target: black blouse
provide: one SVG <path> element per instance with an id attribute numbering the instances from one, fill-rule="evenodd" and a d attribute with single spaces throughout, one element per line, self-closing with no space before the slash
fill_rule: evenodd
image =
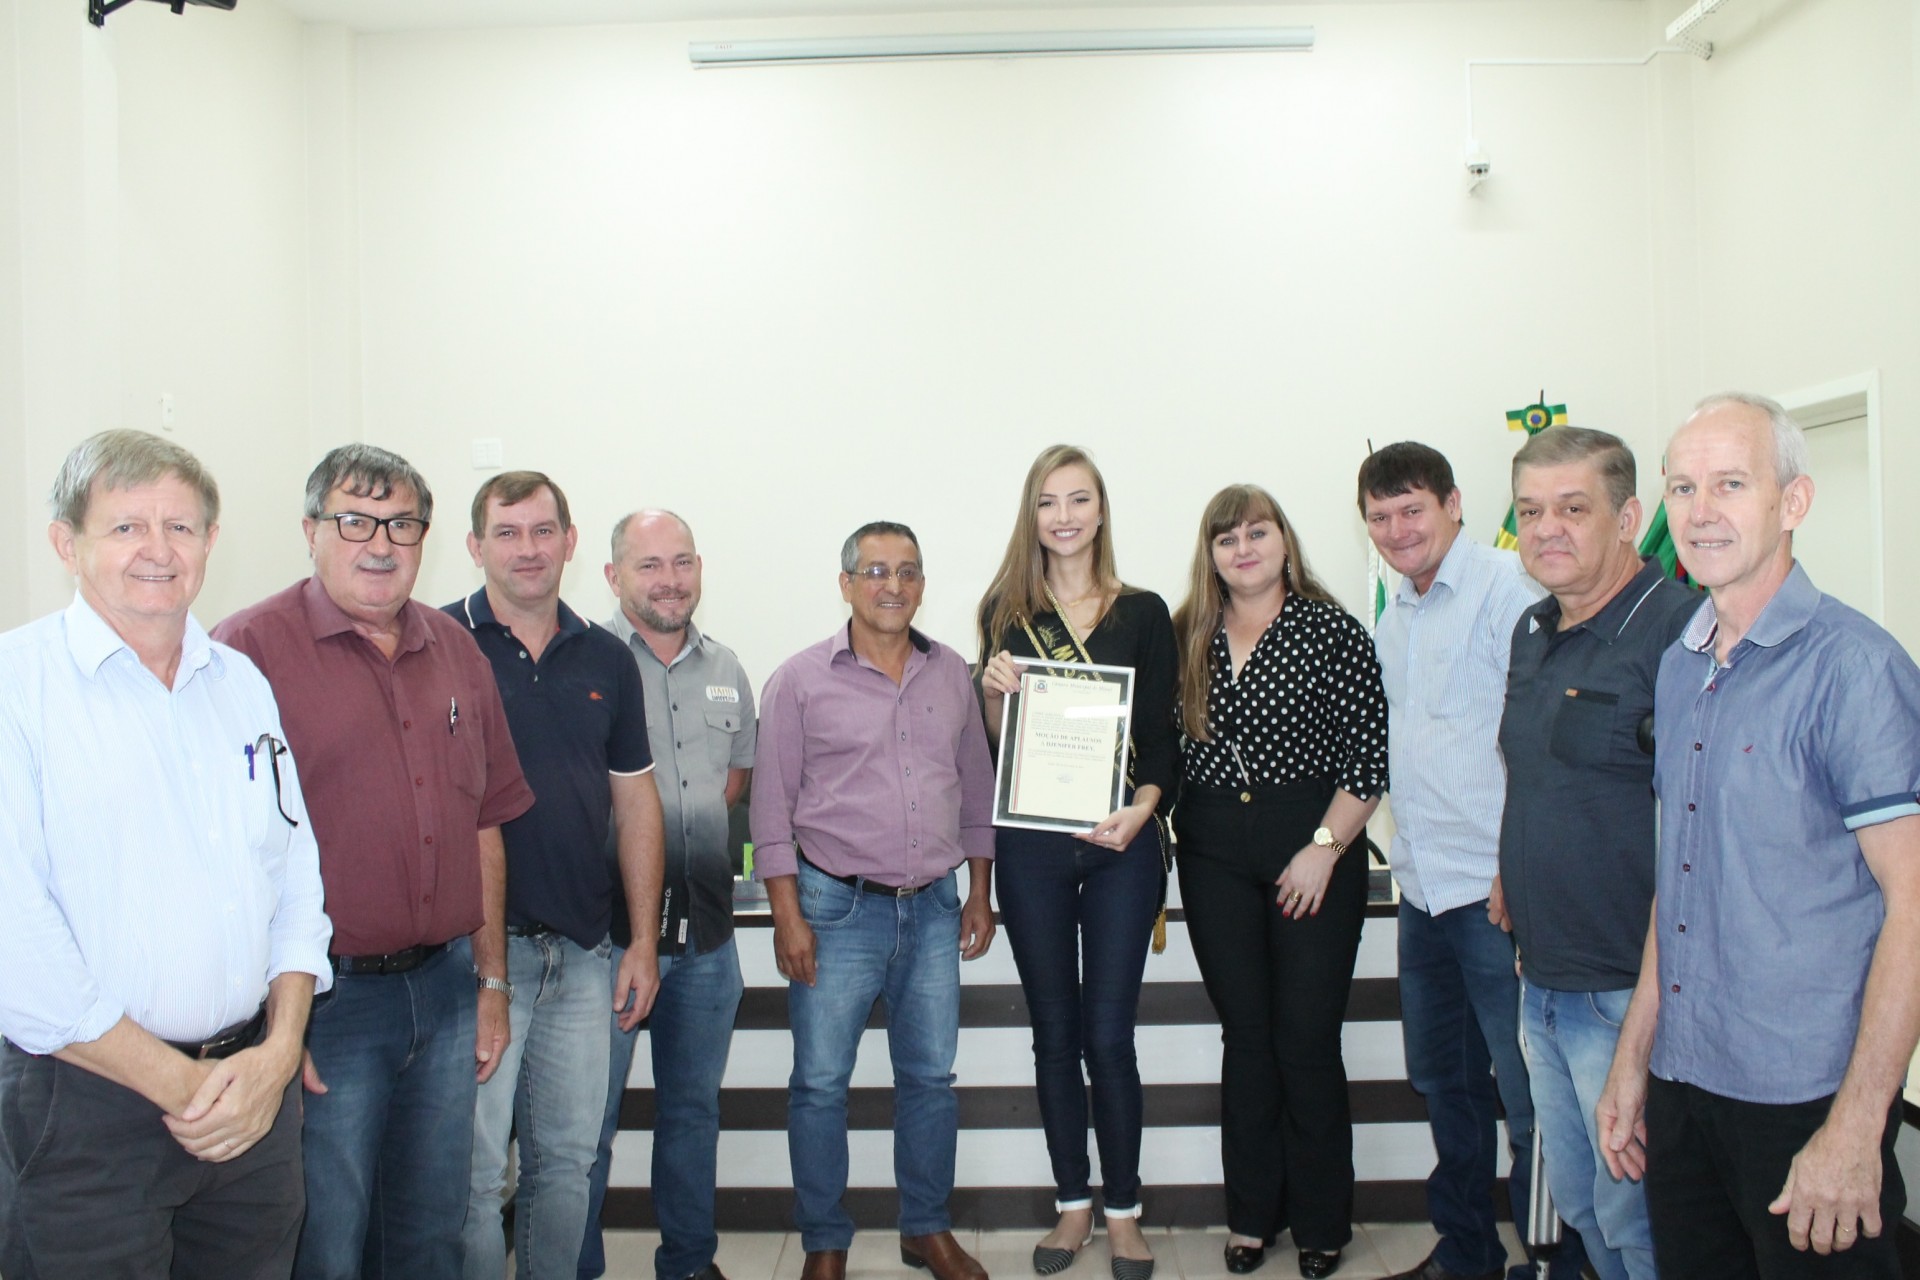
<path id="1" fill-rule="evenodd" d="M 1081 636 L 1093 664 L 1134 668 L 1132 731 L 1130 770 L 1135 786 L 1156 785 L 1162 790 L 1162 807 L 1172 802 L 1178 774 L 1179 750 L 1175 710 L 1177 679 L 1177 657 L 1169 610 L 1161 597 L 1152 592 L 1125 588 L 1092 631 Z M 1057 614 L 1049 611 L 1035 616 L 1030 624 L 1047 652 L 1036 652 L 1024 629 L 1017 627 L 992 641 L 986 657 L 1003 649 L 1016 656 L 1076 663 L 1081 660 L 1070 633 Z"/>
<path id="2" fill-rule="evenodd" d="M 1373 642 L 1363 626 L 1340 606 L 1289 594 L 1278 617 L 1264 632 L 1235 679 L 1224 625 L 1214 633 L 1207 719 L 1214 741 L 1185 744 L 1184 777 L 1195 785 L 1238 789 L 1250 782 L 1269 785 L 1330 776 L 1338 787 L 1363 800 L 1383 794 L 1388 788 L 1387 706 Z"/>

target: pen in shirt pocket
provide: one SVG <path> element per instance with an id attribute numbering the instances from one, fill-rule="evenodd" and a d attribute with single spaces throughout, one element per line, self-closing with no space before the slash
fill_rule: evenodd
<path id="1" fill-rule="evenodd" d="M 458 718 L 457 700 L 450 696 L 448 721 L 450 737 L 455 735 Z"/>

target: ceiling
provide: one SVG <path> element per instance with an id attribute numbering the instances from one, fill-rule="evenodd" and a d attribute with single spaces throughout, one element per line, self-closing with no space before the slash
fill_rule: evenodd
<path id="1" fill-rule="evenodd" d="M 666 22 L 746 18 L 751 19 L 881 15 L 978 10 L 1015 13 L 1060 11 L 1074 8 L 1209 9 L 1219 12 L 1221 0 L 1105 0 L 1097 5 L 1066 0 L 990 0 L 989 4 L 962 0 L 270 0 L 308 22 L 343 24 L 361 32 L 443 28 Z"/>

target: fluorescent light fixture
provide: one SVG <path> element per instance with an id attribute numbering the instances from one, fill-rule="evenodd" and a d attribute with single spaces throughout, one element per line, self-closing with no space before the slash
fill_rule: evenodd
<path id="1" fill-rule="evenodd" d="M 1315 33 L 1312 27 L 1234 28 L 1014 32 L 833 38 L 692 42 L 688 46 L 689 61 L 700 66 L 739 64 L 833 62 L 974 57 L 1008 57 L 1087 54 L 1244 51 L 1311 51 Z"/>

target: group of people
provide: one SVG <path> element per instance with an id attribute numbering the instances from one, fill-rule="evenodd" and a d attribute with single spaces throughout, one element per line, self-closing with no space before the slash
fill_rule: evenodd
<path id="1" fill-rule="evenodd" d="M 600 1275 L 599 1206 L 639 1022 L 652 1031 L 658 1280 L 722 1280 L 713 1260 L 718 1095 L 742 984 L 733 939 L 726 809 L 749 793 L 755 875 L 765 883 L 794 1044 L 788 1130 L 804 1280 L 843 1280 L 855 1223 L 846 1208 L 848 1083 L 874 1005 L 886 1005 L 901 1262 L 945 1280 L 985 1280 L 952 1233 L 960 969 L 1006 929 L 1025 995 L 1058 1220 L 1032 1250 L 1036 1274 L 1064 1272 L 1094 1237 L 1096 1190 L 1114 1280 L 1148 1280 L 1135 1026 L 1142 978 L 1171 874 L 1222 1035 L 1220 1126 L 1229 1272 L 1251 1273 L 1287 1231 L 1303 1277 L 1331 1276 L 1353 1236 L 1353 1133 L 1340 1037 L 1366 908 L 1366 822 L 1390 790 L 1407 1078 L 1426 1101 L 1437 1162 L 1426 1188 L 1437 1247 L 1399 1280 L 1502 1280 L 1509 1260 L 1496 1228 L 1497 1118 L 1507 1119 L 1512 1206 L 1524 1209 L 1535 1125 L 1565 1235 L 1550 1270 L 1563 1277 L 1897 1275 L 1899 1088 L 1920 1024 L 1920 669 L 1885 631 L 1812 585 L 1791 547 L 1814 496 L 1803 435 L 1773 401 L 1733 393 L 1704 400 L 1669 441 L 1663 498 L 1689 588 L 1640 555 L 1634 455 L 1607 432 L 1556 426 L 1527 441 L 1512 463 L 1517 555 L 1472 541 L 1448 460 L 1411 441 L 1369 454 L 1355 496 L 1370 539 L 1401 579 L 1371 635 L 1312 574 L 1296 528 L 1265 489 L 1230 485 L 1202 513 L 1185 600 L 1176 609 L 1119 576 L 1106 482 L 1085 450 L 1051 447 L 1029 469 L 1003 560 L 978 606 L 978 664 L 915 629 L 927 562 L 906 524 L 867 523 L 840 550 L 848 623 L 779 666 L 756 701 L 737 657 L 693 625 L 702 565 L 684 520 L 643 510 L 616 525 L 606 576 L 621 607 L 597 627 L 558 598 L 578 536 L 559 486 L 532 471 L 493 476 L 474 497 L 468 547 L 485 585 L 439 612 L 410 601 L 433 503 L 424 478 L 392 453 L 354 444 L 323 458 L 305 495 L 314 576 L 203 632 L 189 611 L 218 531 L 218 489 L 191 454 L 141 432 L 105 432 L 75 449 L 54 485 L 52 542 L 78 585 L 73 604 L 0 640 L 0 1274 L 31 1276 L 500 1276 L 510 1131 L 519 1138 L 514 1251 L 521 1276 Z M 1025 669 L 1129 668 L 1132 725 L 1122 804 L 1083 832 L 995 827 L 991 746 Z"/>
<path id="2" fill-rule="evenodd" d="M 434 509 L 428 482 L 400 456 L 362 444 L 331 450 L 308 477 L 303 518 L 313 575 L 204 631 L 190 612 L 219 532 L 219 488 L 190 452 L 145 432 L 106 431 L 73 449 L 54 484 L 52 542 L 77 586 L 69 608 L 0 637 L 0 1030 L 0 1270 L 10 1280 L 80 1277 L 379 1277 L 496 1280 L 505 1273 L 509 1134 L 519 1140 L 514 1249 L 520 1276 L 587 1278 L 605 1271 L 599 1213 L 639 1024 L 647 1020 L 653 1057 L 653 1203 L 663 1232 L 655 1267 L 665 1280 L 714 1279 L 717 1100 L 742 987 L 733 929 L 726 809 L 746 792 L 756 730 L 751 689 L 733 653 L 693 625 L 702 571 L 690 528 L 669 511 L 637 511 L 615 526 L 606 576 L 620 607 L 604 626 L 585 621 L 558 594 L 578 537 L 561 487 L 536 472 L 496 474 L 474 496 L 466 547 L 486 581 L 469 597 L 434 610 L 411 599 Z"/>

